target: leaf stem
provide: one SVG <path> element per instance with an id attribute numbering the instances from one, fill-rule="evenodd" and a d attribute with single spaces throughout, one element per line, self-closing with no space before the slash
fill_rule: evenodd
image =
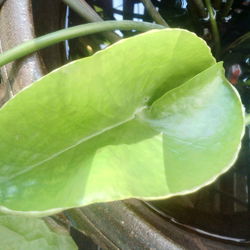
<path id="1" fill-rule="evenodd" d="M 233 49 L 243 43 L 247 41 L 248 40 L 250 40 L 250 32 L 248 32 L 246 33 L 240 37 L 238 38 L 230 44 L 227 48 L 223 50 L 223 53 L 226 53 L 228 50 Z"/>
<path id="2" fill-rule="evenodd" d="M 246 113 L 245 118 L 245 124 L 246 126 L 250 125 L 250 113 Z"/>
<path id="3" fill-rule="evenodd" d="M 216 20 L 216 16 L 212 7 L 211 2 L 210 0 L 205 0 L 205 3 L 209 13 L 209 15 L 211 27 L 212 32 L 214 41 L 215 43 L 215 55 L 218 60 L 220 57 L 221 50 L 220 37 L 218 27 Z"/>
<path id="4" fill-rule="evenodd" d="M 208 17 L 207 16 L 207 13 L 204 5 L 202 0 L 190 0 L 187 2 L 190 2 L 190 4 L 194 5 L 195 8 L 198 13 L 199 17 L 204 18 Z"/>
<path id="5" fill-rule="evenodd" d="M 99 22 L 104 20 L 91 8 L 91 6 L 84 0 L 64 0 L 62 1 L 66 4 L 77 13 L 86 21 L 89 22 Z M 116 33 L 109 32 L 105 32 L 104 35 L 106 38 L 107 39 L 112 42 L 115 42 L 121 39 L 120 38 Z"/>
<path id="6" fill-rule="evenodd" d="M 213 3 L 214 8 L 219 11 L 221 8 L 222 1 L 220 0 L 214 0 Z"/>
<path id="7" fill-rule="evenodd" d="M 156 9 L 152 3 L 151 0 L 141 0 L 143 3 L 148 12 L 154 21 L 159 24 L 163 25 L 167 27 L 169 27 L 169 25 L 167 23 Z"/>
<path id="8" fill-rule="evenodd" d="M 123 30 L 135 30 L 143 32 L 153 29 L 162 29 L 167 27 L 156 24 L 149 23 L 145 22 L 125 21 L 104 21 L 100 22 L 91 23 L 80 25 L 50 33 L 40 37 L 30 40 L 19 45 L 5 52 L 0 55 L 0 67 L 10 62 L 30 54 L 41 49 L 60 42 L 66 40 L 82 36 L 96 33 L 106 31 L 110 31 L 118 29 Z"/>
<path id="9" fill-rule="evenodd" d="M 225 7 L 223 8 L 221 16 L 224 17 L 228 16 L 229 13 L 232 7 L 234 0 L 227 0 Z"/>

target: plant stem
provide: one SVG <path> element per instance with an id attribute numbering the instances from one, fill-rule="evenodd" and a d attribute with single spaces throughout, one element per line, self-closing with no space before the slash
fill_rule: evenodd
<path id="1" fill-rule="evenodd" d="M 219 11 L 221 8 L 222 1 L 220 0 L 214 0 L 213 3 L 214 8 Z"/>
<path id="2" fill-rule="evenodd" d="M 103 20 L 89 5 L 86 1 L 82 0 L 63 0 L 65 4 L 66 4 L 77 13 L 85 20 L 88 22 L 98 22 L 103 21 Z M 112 32 L 106 32 L 103 34 L 109 41 L 114 42 L 120 40 L 120 37 L 116 34 Z"/>
<path id="3" fill-rule="evenodd" d="M 215 17 L 214 11 L 211 5 L 211 1 L 209 0 L 205 0 L 205 3 L 209 13 L 209 15 L 211 27 L 212 32 L 214 41 L 215 43 L 215 55 L 218 60 L 220 57 L 221 50 L 220 37 L 218 27 L 216 20 L 216 15 Z"/>
<path id="4" fill-rule="evenodd" d="M 245 118 L 245 124 L 246 126 L 250 125 L 250 113 L 246 113 Z"/>
<path id="5" fill-rule="evenodd" d="M 87 21 L 90 22 L 96 22 L 103 21 L 103 19 L 90 7 L 86 1 L 82 0 L 64 0 L 62 1 L 66 4 L 76 12 Z"/>
<path id="6" fill-rule="evenodd" d="M 242 43 L 247 42 L 245 41 L 250 40 L 250 32 L 248 32 L 246 33 L 240 37 L 238 38 L 227 47 L 223 52 L 224 53 L 226 53 L 228 50 L 233 49 L 238 46 Z"/>
<path id="7" fill-rule="evenodd" d="M 82 36 L 96 33 L 106 31 L 110 31 L 118 29 L 123 30 L 135 30 L 143 32 L 153 29 L 162 29 L 166 27 L 159 25 L 145 22 L 125 21 L 104 21 L 100 22 L 92 23 L 80 25 L 50 33 L 45 35 L 23 43 L 5 52 L 0 55 L 0 67 L 10 62 L 30 54 L 41 49 L 60 42 L 66 40 Z"/>
<path id="8" fill-rule="evenodd" d="M 204 5 L 202 0 L 189 0 L 190 4 L 192 4 L 194 6 L 198 13 L 196 14 L 198 14 L 200 18 L 205 18 L 207 17 L 207 13 Z"/>
<path id="9" fill-rule="evenodd" d="M 156 23 L 163 25 L 167 27 L 169 27 L 169 25 L 167 23 L 156 9 L 152 3 L 151 0 L 141 0 L 145 6 L 145 7 L 152 18 Z"/>
<path id="10" fill-rule="evenodd" d="M 221 16 L 224 17 L 228 16 L 229 13 L 232 7 L 234 0 L 227 0 L 225 7 L 223 8 Z"/>

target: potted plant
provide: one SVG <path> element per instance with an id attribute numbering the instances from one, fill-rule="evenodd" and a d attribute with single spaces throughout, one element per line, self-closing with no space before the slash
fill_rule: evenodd
<path id="1" fill-rule="evenodd" d="M 129 203 L 130 205 L 127 205 L 125 201 L 125 203 L 121 202 L 115 203 L 115 205 L 105 204 L 98 207 L 97 205 L 96 209 L 97 209 L 96 213 L 94 213 L 93 212 L 95 209 L 93 206 L 92 209 L 88 209 L 88 208 L 82 210 L 85 214 L 89 212 L 89 214 L 90 216 L 92 212 L 96 217 L 97 215 L 99 210 L 100 216 L 102 216 L 102 214 L 113 206 L 114 208 L 108 211 L 113 211 L 113 213 L 118 206 L 119 210 L 117 211 L 128 211 L 130 214 L 132 210 L 133 211 L 140 210 L 139 208 L 142 206 L 143 206 L 143 210 L 141 211 L 147 211 L 145 206 L 143 205 L 139 202 L 131 201 L 133 202 Z M 132 233 L 132 239 L 134 239 L 135 240 L 131 243 L 136 244 L 133 242 L 137 242 L 141 244 L 150 244 L 150 243 L 145 240 L 145 242 L 142 237 L 134 233 L 134 236 Z M 77 218 L 82 218 L 79 216 L 83 215 L 79 213 L 77 217 L 74 217 L 75 213 L 72 214 L 71 215 L 69 211 L 68 214 L 71 218 L 73 220 L 77 221 Z M 166 241 L 160 241 L 160 236 L 158 235 L 157 241 L 161 243 L 159 244 L 163 244 L 162 247 L 168 245 L 164 245 L 164 244 L 168 244 L 170 243 L 165 240 Z M 189 244 L 195 244 L 195 239 L 198 237 L 192 234 L 193 238 L 192 240 L 188 240 Z M 120 224 L 122 229 L 125 226 L 122 224 L 126 223 L 127 225 L 126 221 L 122 220 L 118 220 L 118 225 Z M 100 223 L 102 224 L 98 226 L 105 228 L 106 227 L 104 226 L 109 224 Z M 134 219 L 130 221 L 129 226 L 133 226 L 135 225 L 131 223 L 135 220 Z M 151 223 L 155 223 L 156 220 L 157 221 L 156 217 L 158 218 L 160 218 L 155 215 L 153 222 Z M 182 231 L 179 229 L 175 235 L 176 236 L 171 236 L 178 238 L 178 231 Z M 203 53 L 200 54 L 203 55 L 206 53 L 204 49 Z M 144 97 L 144 101 L 148 101 L 147 98 Z M 127 207 L 128 209 L 129 210 L 121 210 L 123 209 Z M 125 240 L 126 239 L 124 235 L 123 233 L 122 236 Z M 204 240 L 204 242 L 211 242 L 208 240 Z M 106 245 L 107 248 L 111 248 L 111 246 Z M 138 245 L 138 247 L 142 247 L 144 245 Z M 153 233 L 156 233 L 154 232 L 152 232 L 151 236 L 153 236 Z M 126 244 L 128 244 L 128 241 L 126 240 Z M 140 212 L 137 212 L 137 214 L 140 214 Z M 142 220 L 138 221 L 141 223 Z M 139 223 L 135 224 L 138 226 Z M 137 218 L 140 218 L 138 215 Z M 86 226 L 85 229 L 86 230 L 87 230 Z M 90 230 L 89 228 L 88 226 L 88 230 Z M 113 231 L 113 235 L 115 235 L 114 233 Z M 131 235 L 129 235 L 130 237 L 131 239 Z M 205 243 L 203 244 L 207 244 L 209 243 Z M 132 207 L 134 208 L 131 209 L 131 207 Z M 126 206 L 123 205 L 126 204 Z M 129 206 L 130 206 L 130 208 L 128 208 Z M 99 242 L 100 244 L 102 243 L 100 242 Z M 111 244 L 111 242 L 108 243 Z M 180 245 L 182 244 L 180 243 L 179 243 Z M 122 217 L 117 217 L 120 218 Z M 100 235 L 100 237 L 99 240 L 101 237 Z M 101 214 L 100 212 L 101 210 Z"/>

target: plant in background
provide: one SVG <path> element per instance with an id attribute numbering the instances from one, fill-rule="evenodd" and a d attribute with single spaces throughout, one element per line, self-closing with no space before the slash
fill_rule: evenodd
<path id="1" fill-rule="evenodd" d="M 71 208 L 83 206 L 96 202 L 103 202 L 134 197 L 149 200 L 169 197 L 175 195 L 193 192 L 210 183 L 231 167 L 238 155 L 245 126 L 245 113 L 238 94 L 225 78 L 222 63 L 217 63 L 205 42 L 192 33 L 181 29 L 164 29 L 151 31 L 124 40 L 90 57 L 72 62 L 48 74 L 18 94 L 3 106 L 0 111 L 0 192 L 0 204 L 3 212 L 33 216 L 41 216 L 50 215 Z M 121 28 L 145 30 L 162 27 L 143 23 L 129 22 L 102 22 L 69 29 L 45 36 L 26 43 L 0 56 L 1 65 L 56 42 L 82 35 Z"/>

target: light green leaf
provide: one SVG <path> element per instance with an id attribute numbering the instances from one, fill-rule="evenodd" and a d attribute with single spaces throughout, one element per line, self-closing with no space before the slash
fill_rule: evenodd
<path id="1" fill-rule="evenodd" d="M 24 217 L 20 216 L 10 215 L 6 215 L 0 214 L 0 241 L 1 243 L 0 248 L 6 250 L 76 250 L 77 247 L 71 237 L 65 232 L 55 232 L 51 230 L 45 222 L 41 219 Z"/>
<path id="2" fill-rule="evenodd" d="M 192 33 L 178 28 L 149 32 L 124 40 L 93 56 L 73 62 L 47 75 L 9 101 L 0 111 L 0 202 L 3 210 L 11 212 L 19 211 L 37 215 L 50 214 L 68 208 L 82 206 L 92 203 L 135 197 L 147 199 L 153 199 L 191 192 L 211 182 L 232 165 L 239 151 L 241 138 L 244 132 L 244 115 L 239 97 L 224 77 L 224 71 L 221 64 L 216 64 L 205 42 Z"/>

